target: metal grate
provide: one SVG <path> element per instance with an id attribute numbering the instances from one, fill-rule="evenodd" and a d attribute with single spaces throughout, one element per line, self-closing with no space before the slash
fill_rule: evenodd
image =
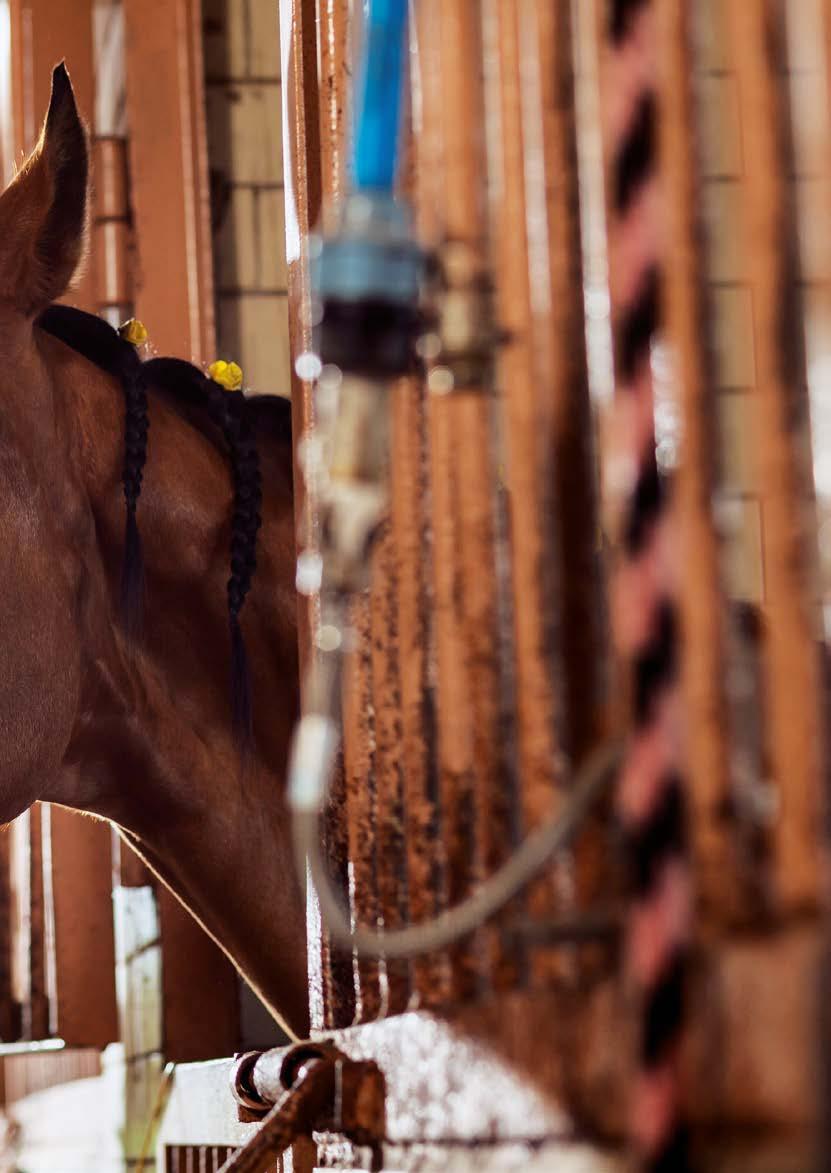
<path id="1" fill-rule="evenodd" d="M 190 1145 L 167 1145 L 165 1149 L 165 1173 L 218 1173 L 218 1171 L 235 1150 L 228 1146 Z"/>

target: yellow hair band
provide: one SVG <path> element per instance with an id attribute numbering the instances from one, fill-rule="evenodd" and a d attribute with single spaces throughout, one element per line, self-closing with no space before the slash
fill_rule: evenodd
<path id="1" fill-rule="evenodd" d="M 243 373 L 238 363 L 221 360 L 216 360 L 207 368 L 210 378 L 228 390 L 237 390 L 241 388 L 243 380 Z"/>
<path id="2" fill-rule="evenodd" d="M 147 342 L 148 334 L 147 330 L 142 322 L 135 318 L 131 318 L 123 323 L 119 328 L 118 332 L 121 338 L 137 347 Z"/>

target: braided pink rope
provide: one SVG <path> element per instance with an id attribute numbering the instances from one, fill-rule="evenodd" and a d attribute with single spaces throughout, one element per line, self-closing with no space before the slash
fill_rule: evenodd
<path id="1" fill-rule="evenodd" d="M 632 1134 L 644 1170 L 679 1173 L 688 1168 L 686 1134 L 680 1108 L 678 1065 L 682 1021 L 683 985 L 690 916 L 690 892 L 684 845 L 684 796 L 679 770 L 678 640 L 672 569 L 674 560 L 666 498 L 656 465 L 650 349 L 659 318 L 662 221 L 657 168 L 656 28 L 652 0 L 611 0 L 607 18 L 607 66 L 604 81 L 604 130 L 609 160 L 609 252 L 616 381 L 613 467 L 624 486 L 620 541 L 621 560 L 613 591 L 613 626 L 618 649 L 631 673 L 633 734 L 620 780 L 618 801 L 633 875 L 633 898 L 626 953 L 627 974 L 640 1002 L 639 1068 L 632 1103 Z"/>

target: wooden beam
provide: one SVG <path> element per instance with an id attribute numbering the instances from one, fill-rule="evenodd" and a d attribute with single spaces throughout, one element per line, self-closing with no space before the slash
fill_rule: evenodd
<path id="1" fill-rule="evenodd" d="M 146 323 L 154 346 L 160 354 L 173 355 L 200 363 L 212 360 L 215 346 L 208 176 L 205 135 L 204 90 L 201 38 L 201 6 L 198 0 L 124 0 L 129 142 L 137 258 L 135 289 L 135 313 Z"/>
<path id="2" fill-rule="evenodd" d="M 16 1039 L 19 1033 L 19 1008 L 14 998 L 12 986 L 12 917 L 10 872 L 11 862 L 11 837 L 8 831 L 3 831 L 0 835 L 0 1041 L 7 1042 Z"/>
<path id="3" fill-rule="evenodd" d="M 158 885 L 156 890 L 162 947 L 163 1048 L 166 1060 L 181 1063 L 223 1057 L 234 1053 L 239 1044 L 239 981 L 236 971 L 214 942 L 167 888 Z"/>
<path id="4" fill-rule="evenodd" d="M 54 1032 L 69 1045 L 102 1048 L 119 1038 L 115 982 L 115 953 L 113 924 L 111 831 L 109 825 L 54 806 L 44 805 L 42 812 L 43 831 L 50 845 L 56 986 Z"/>

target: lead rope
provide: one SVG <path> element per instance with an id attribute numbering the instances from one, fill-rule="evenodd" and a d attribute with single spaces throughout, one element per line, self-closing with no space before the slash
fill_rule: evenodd
<path id="1" fill-rule="evenodd" d="M 650 351 L 659 319 L 661 257 L 657 160 L 657 54 L 655 0 L 613 0 L 607 6 L 604 123 L 609 168 L 609 262 L 615 369 L 613 476 L 622 506 L 619 537 L 619 561 L 613 586 L 616 644 L 631 683 L 630 713 L 632 732 L 618 787 L 618 804 L 631 876 L 631 901 L 625 953 L 626 976 L 639 1008 L 638 1069 L 631 1103 L 631 1132 L 641 1169 L 656 1173 L 681 1173 L 690 1167 L 679 1087 L 679 1054 L 683 1025 L 683 990 L 690 921 L 690 891 L 685 849 L 685 799 L 678 767 L 678 630 L 669 554 L 670 534 L 668 504 L 656 460 Z"/>

